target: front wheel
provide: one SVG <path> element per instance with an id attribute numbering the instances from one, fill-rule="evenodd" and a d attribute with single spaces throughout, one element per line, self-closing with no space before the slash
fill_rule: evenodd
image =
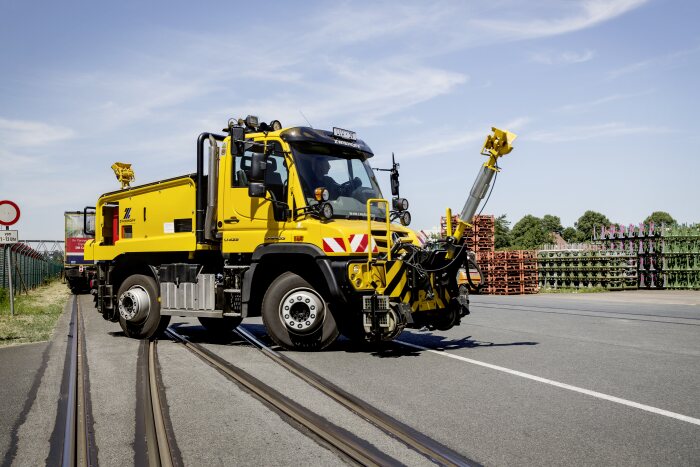
<path id="1" fill-rule="evenodd" d="M 274 342 L 284 348 L 292 350 L 321 350 L 329 345 L 337 339 L 339 332 L 334 318 L 326 301 L 318 290 L 304 278 L 292 272 L 285 272 L 273 281 L 266 292 L 262 304 L 262 318 L 268 333 Z"/>
<path id="2" fill-rule="evenodd" d="M 160 316 L 160 309 L 159 296 L 155 279 L 145 275 L 136 274 L 128 277 L 121 285 L 117 295 L 117 305 L 119 313 L 119 322 L 126 336 L 139 339 L 146 339 L 160 334 L 167 328 L 171 316 Z"/>

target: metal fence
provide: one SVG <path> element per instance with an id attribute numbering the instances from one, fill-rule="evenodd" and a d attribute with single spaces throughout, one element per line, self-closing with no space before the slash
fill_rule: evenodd
<path id="1" fill-rule="evenodd" d="M 60 277 L 63 270 L 63 260 L 60 254 L 41 253 L 25 243 L 18 243 L 11 245 L 4 245 L 0 253 L 0 288 L 9 289 L 9 274 L 12 274 L 12 283 L 15 293 L 32 289 L 47 282 L 52 279 Z M 8 255 L 11 256 L 11 270 L 8 270 Z"/>

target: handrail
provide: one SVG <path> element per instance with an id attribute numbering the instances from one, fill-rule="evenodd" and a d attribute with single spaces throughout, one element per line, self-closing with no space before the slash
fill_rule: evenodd
<path id="1" fill-rule="evenodd" d="M 372 198 L 367 200 L 366 206 L 367 208 L 368 234 L 368 245 L 367 249 L 368 253 L 368 262 L 372 262 L 372 237 L 373 239 L 371 225 L 372 221 L 371 210 L 371 205 L 375 204 L 379 205 L 383 203 L 386 209 L 386 233 L 385 237 L 387 246 L 387 259 L 391 261 L 391 252 L 392 248 L 391 241 L 391 222 L 389 214 L 390 209 L 389 200 L 378 198 Z"/>

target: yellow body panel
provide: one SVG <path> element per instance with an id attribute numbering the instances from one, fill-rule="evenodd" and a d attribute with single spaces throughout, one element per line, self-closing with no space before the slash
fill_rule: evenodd
<path id="1" fill-rule="evenodd" d="M 102 195 L 98 201 L 96 212 L 96 231 L 95 240 L 87 243 L 85 247 L 85 258 L 94 261 L 111 260 L 124 253 L 145 252 L 155 252 L 194 251 L 197 247 L 195 235 L 195 184 L 191 177 L 182 177 Z M 113 208 L 118 214 L 118 240 L 114 241 L 113 217 L 105 217 L 111 213 Z M 185 229 L 190 221 L 190 231 L 175 231 Z"/>

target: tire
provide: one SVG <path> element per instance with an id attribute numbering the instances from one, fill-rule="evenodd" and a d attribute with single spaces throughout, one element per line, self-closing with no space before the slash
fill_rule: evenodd
<path id="1" fill-rule="evenodd" d="M 300 276 L 292 272 L 285 272 L 276 278 L 269 287 L 264 296 L 262 304 L 262 319 L 268 333 L 272 340 L 281 347 L 291 350 L 311 351 L 324 349 L 336 340 L 339 334 L 336 322 L 327 302 L 319 289 Z"/>
<path id="2" fill-rule="evenodd" d="M 119 322 L 126 336 L 138 339 L 145 339 L 160 335 L 167 327 L 170 320 L 170 316 L 161 316 L 159 297 L 156 281 L 153 277 L 139 274 L 135 274 L 127 278 L 121 285 L 118 292 L 116 306 L 119 307 L 123 304 L 128 304 L 129 299 L 123 295 L 129 291 L 145 292 L 147 300 L 148 308 L 147 313 L 142 317 L 137 317 L 132 320 L 126 320 L 119 309 Z"/>
<path id="3" fill-rule="evenodd" d="M 200 317 L 198 319 L 201 325 L 209 332 L 217 334 L 228 334 L 242 322 L 243 317 L 226 317 L 220 318 Z"/>

